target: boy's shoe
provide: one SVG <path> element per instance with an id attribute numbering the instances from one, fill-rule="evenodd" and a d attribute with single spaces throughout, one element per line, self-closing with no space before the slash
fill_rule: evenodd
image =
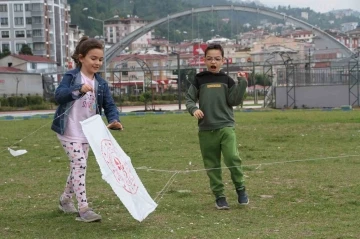
<path id="1" fill-rule="evenodd" d="M 72 199 L 66 198 L 67 199 L 62 199 L 60 196 L 59 205 L 59 209 L 65 213 L 78 213 L 78 211 L 75 207 L 73 202 Z"/>
<path id="2" fill-rule="evenodd" d="M 246 205 L 250 202 L 249 201 L 247 194 L 245 190 L 245 186 L 244 188 L 240 190 L 236 190 L 238 197 L 238 203 L 241 205 Z"/>
<path id="3" fill-rule="evenodd" d="M 84 212 L 79 211 L 78 216 L 76 218 L 77 221 L 90 222 L 102 221 L 100 220 L 102 219 L 101 215 L 95 213 L 91 208 L 87 208 Z"/>
<path id="4" fill-rule="evenodd" d="M 217 209 L 222 210 L 228 210 L 229 208 L 228 204 L 225 197 L 220 197 L 216 199 L 216 201 L 215 205 Z"/>

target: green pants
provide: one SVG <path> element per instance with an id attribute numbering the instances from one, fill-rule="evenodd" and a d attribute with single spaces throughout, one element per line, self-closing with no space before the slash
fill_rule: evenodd
<path id="1" fill-rule="evenodd" d="M 243 189 L 244 180 L 243 173 L 241 167 L 241 159 L 238 151 L 236 139 L 235 130 L 233 127 L 225 127 L 217 130 L 201 131 L 198 132 L 200 147 L 201 151 L 205 168 L 207 170 L 207 174 L 210 180 L 210 187 L 212 191 L 216 198 L 220 197 L 224 197 L 224 185 L 222 181 L 221 158 L 221 152 L 223 155 L 225 165 L 229 168 L 231 174 L 231 178 L 233 182 L 236 189 Z"/>

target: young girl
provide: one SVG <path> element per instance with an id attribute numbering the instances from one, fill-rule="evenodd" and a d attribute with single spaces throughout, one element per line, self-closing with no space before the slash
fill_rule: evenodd
<path id="1" fill-rule="evenodd" d="M 96 114 L 101 114 L 103 109 L 109 123 L 108 128 L 121 130 L 123 128 L 120 122 L 117 108 L 112 98 L 106 81 L 97 73 L 103 63 L 104 54 L 102 43 L 95 39 L 92 39 L 85 36 L 81 38 L 72 57 L 76 64 L 76 69 L 66 72 L 55 92 L 55 99 L 59 104 L 55 114 L 53 123 L 51 128 L 55 131 L 70 161 L 70 173 L 67 179 L 64 192 L 60 197 L 60 201 L 59 208 L 66 213 L 78 213 L 76 220 L 86 222 L 101 221 L 101 216 L 88 207 L 85 185 L 85 180 L 89 147 L 88 142 L 81 128 L 80 122 Z M 78 203 L 78 211 L 74 206 L 72 198 L 74 192 Z"/>

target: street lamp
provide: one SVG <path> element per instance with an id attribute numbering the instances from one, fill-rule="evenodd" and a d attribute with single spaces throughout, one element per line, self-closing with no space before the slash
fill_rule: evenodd
<path id="1" fill-rule="evenodd" d="M 106 41 L 104 27 L 105 21 L 109 20 L 120 17 L 117 15 L 116 15 L 111 18 L 103 20 L 95 18 L 91 16 L 88 16 L 88 20 L 89 19 L 103 23 L 102 24 L 102 32 L 104 43 L 104 77 L 106 81 L 107 79 L 107 72 L 106 67 L 107 69 L 106 63 L 107 65 L 106 60 Z M 88 9 L 86 8 L 82 9 L 85 11 Z"/>

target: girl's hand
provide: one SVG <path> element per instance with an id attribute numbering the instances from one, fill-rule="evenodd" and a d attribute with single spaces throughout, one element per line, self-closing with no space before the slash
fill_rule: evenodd
<path id="1" fill-rule="evenodd" d="M 83 84 L 80 90 L 80 93 L 82 93 L 86 94 L 88 91 L 93 92 L 93 90 L 92 86 L 91 86 L 87 84 Z"/>
<path id="2" fill-rule="evenodd" d="M 113 122 L 107 125 L 107 128 L 113 130 L 123 130 L 123 127 L 121 123 L 117 121 L 113 121 Z"/>

